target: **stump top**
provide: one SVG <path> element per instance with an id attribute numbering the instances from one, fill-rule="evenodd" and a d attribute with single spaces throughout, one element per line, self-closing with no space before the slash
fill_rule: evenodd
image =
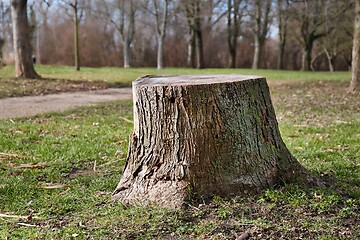
<path id="1" fill-rule="evenodd" d="M 240 75 L 233 75 L 218 74 L 214 75 L 186 75 L 152 76 L 145 76 L 133 82 L 133 86 L 150 86 L 148 87 L 157 86 L 174 86 L 195 85 L 202 85 L 220 83 L 228 83 L 241 81 L 245 81 L 261 79 L 265 79 L 265 77 L 258 76 Z"/>

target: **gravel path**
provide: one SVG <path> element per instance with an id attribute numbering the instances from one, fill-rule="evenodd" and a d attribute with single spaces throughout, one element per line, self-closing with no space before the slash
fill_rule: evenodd
<path id="1" fill-rule="evenodd" d="M 0 99 L 0 119 L 14 118 L 19 117 L 29 117 L 38 114 L 52 112 L 61 112 L 66 110 L 73 109 L 80 106 L 91 105 L 98 103 L 116 100 L 131 99 L 132 97 L 132 93 L 131 88 L 108 88 L 110 89 L 81 92 L 71 92 L 56 94 L 52 94 L 40 96 L 34 96 L 20 97 Z"/>

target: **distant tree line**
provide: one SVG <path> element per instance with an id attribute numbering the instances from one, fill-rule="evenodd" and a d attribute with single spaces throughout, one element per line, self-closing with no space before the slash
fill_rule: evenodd
<path id="1" fill-rule="evenodd" d="M 355 0 L 180 0 L 29 0 L 27 10 L 33 59 L 39 64 L 75 65 L 78 70 L 82 66 L 98 67 L 103 66 L 143 67 L 183 67 L 206 68 L 212 67 L 288 69 L 295 70 L 347 70 L 351 68 L 354 26 Z M 0 0 L 0 62 L 10 64 L 14 61 L 12 25 L 9 0 Z"/>

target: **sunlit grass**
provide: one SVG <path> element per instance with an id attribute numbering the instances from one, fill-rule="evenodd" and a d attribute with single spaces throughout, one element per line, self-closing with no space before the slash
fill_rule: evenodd
<path id="1" fill-rule="evenodd" d="M 215 197 L 212 202 L 188 206 L 185 210 L 172 210 L 137 206 L 129 207 L 110 201 L 110 196 L 119 181 L 125 162 L 129 136 L 133 126 L 128 120 L 132 120 L 132 103 L 128 101 L 114 102 L 93 107 L 85 107 L 63 113 L 41 115 L 30 118 L 0 120 L 0 212 L 16 218 L 0 217 L 0 239 L 233 239 L 244 231 L 249 232 L 252 239 L 356 239 L 360 230 L 358 224 L 359 220 L 360 148 L 360 96 L 346 93 L 347 82 L 342 80 L 348 73 L 309 75 L 301 73 L 301 81 L 296 81 L 296 72 L 290 72 L 287 79 L 283 72 L 262 70 L 265 74 L 254 73 L 249 70 L 248 74 L 262 75 L 266 74 L 281 82 L 270 80 L 270 88 L 283 139 L 290 151 L 313 174 L 332 180 L 332 188 L 305 189 L 295 184 L 266 190 L 258 196 L 227 198 Z M 138 75 L 153 74 L 154 69 L 128 69 L 106 68 L 85 70 L 74 74 L 73 67 L 59 67 L 43 66 L 37 70 L 46 77 L 79 79 L 86 76 L 95 81 L 102 76 L 107 82 L 120 76 L 125 81 Z M 180 74 L 199 72 L 204 73 L 228 73 L 232 70 L 220 70 L 166 69 L 161 73 L 168 74 L 175 70 Z"/>
<path id="2" fill-rule="evenodd" d="M 127 69 L 115 67 L 110 67 L 94 68 L 82 67 L 80 71 L 75 71 L 73 66 L 60 66 L 38 65 L 37 64 L 36 69 L 41 76 L 47 78 L 63 79 L 82 80 L 104 80 L 112 83 L 116 82 L 125 83 L 129 83 L 141 76 L 146 75 L 157 75 L 180 74 L 234 74 L 251 75 L 264 76 L 269 80 L 285 80 L 324 81 L 328 80 L 345 81 L 350 81 L 350 72 L 346 71 L 338 72 L 315 72 L 293 71 L 272 70 L 258 69 L 260 70 L 244 69 L 232 69 L 216 68 L 202 69 L 180 68 L 166 68 L 158 71 L 156 68 L 131 68 Z M 14 76 L 14 66 L 7 66 L 0 69 L 0 78 L 10 78 Z"/>

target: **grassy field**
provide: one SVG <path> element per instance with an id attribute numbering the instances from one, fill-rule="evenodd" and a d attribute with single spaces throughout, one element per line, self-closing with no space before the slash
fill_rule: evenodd
<path id="1" fill-rule="evenodd" d="M 198 205 L 189 205 L 186 209 L 174 211 L 166 209 L 142 207 L 127 207 L 110 200 L 111 193 L 120 179 L 127 151 L 128 137 L 132 128 L 132 104 L 129 100 L 82 108 L 60 114 L 41 115 L 31 118 L 0 120 L 0 239 L 233 239 L 245 232 L 249 233 L 251 239 L 356 239 L 360 237 L 359 217 L 360 181 L 360 95 L 348 95 L 346 90 L 349 73 L 318 73 L 311 77 L 311 73 L 268 71 L 205 69 L 207 70 L 166 69 L 161 74 L 180 73 L 232 73 L 262 75 L 268 77 L 273 101 L 283 139 L 290 150 L 304 166 L 316 175 L 324 177 L 333 182 L 333 189 L 304 189 L 296 185 L 287 185 L 279 188 L 267 190 L 256 196 L 245 198 L 238 197 L 229 199 L 216 197 L 209 202 Z M 155 69 L 133 69 L 127 70 L 112 68 L 84 69 L 79 73 L 74 73 L 73 68 L 44 66 L 37 70 L 45 77 L 57 79 L 82 79 L 116 81 L 129 81 L 139 75 L 157 73 Z M 1 78 L 10 78 L 1 74 L 11 74 L 11 67 L 0 70 Z"/>
<path id="2" fill-rule="evenodd" d="M 350 72 L 310 72 L 288 71 L 266 70 L 238 69 L 208 69 L 168 68 L 162 70 L 158 70 L 153 68 L 135 68 L 127 69 L 111 67 L 97 68 L 88 68 L 84 67 L 79 71 L 75 71 L 73 67 L 65 66 L 57 66 L 37 65 L 36 70 L 45 80 L 34 79 L 36 80 L 26 79 L 14 79 L 14 66 L 0 67 L 0 98 L 20 96 L 46 94 L 73 91 L 103 89 L 109 87 L 119 87 L 130 86 L 132 81 L 136 79 L 140 76 L 149 75 L 189 74 L 237 74 L 266 76 L 267 79 L 273 81 L 334 81 L 347 82 L 350 78 Z"/>

